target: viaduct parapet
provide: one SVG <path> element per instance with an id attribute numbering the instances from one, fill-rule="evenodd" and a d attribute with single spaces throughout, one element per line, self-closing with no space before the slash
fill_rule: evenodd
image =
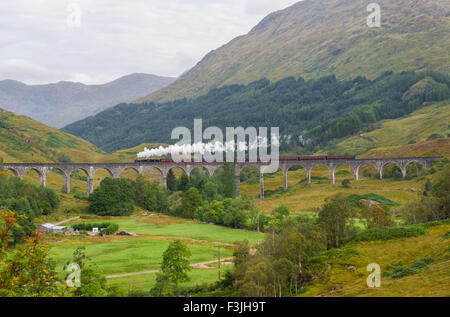
<path id="1" fill-rule="evenodd" d="M 34 170 L 39 174 L 41 186 L 46 186 L 46 180 L 48 172 L 53 170 L 57 170 L 61 172 L 64 178 L 64 191 L 70 193 L 70 177 L 73 172 L 78 169 L 83 170 L 87 176 L 87 195 L 89 196 L 93 191 L 93 182 L 95 171 L 102 169 L 107 170 L 112 178 L 119 178 L 124 170 L 129 169 L 133 169 L 138 173 L 142 175 L 148 170 L 154 168 L 158 170 L 161 174 L 161 181 L 164 187 L 167 185 L 167 175 L 170 169 L 177 167 L 180 168 L 189 176 L 194 169 L 200 167 L 208 171 L 209 175 L 213 176 L 216 170 L 221 167 L 224 163 L 203 163 L 187 162 L 175 163 L 156 162 L 152 163 L 69 163 L 65 164 L 49 163 L 4 163 L 3 168 L 12 171 L 17 177 L 22 177 L 27 170 Z M 407 158 L 392 158 L 343 160 L 316 160 L 294 161 L 279 161 L 279 169 L 284 173 L 284 190 L 286 191 L 288 187 L 287 177 L 289 168 L 300 167 L 306 170 L 308 186 L 311 184 L 311 172 L 314 167 L 321 165 L 327 167 L 330 173 L 331 184 L 335 184 L 335 172 L 337 168 L 343 165 L 349 166 L 353 172 L 354 179 L 358 181 L 359 175 L 359 169 L 364 165 L 370 165 L 374 166 L 381 179 L 383 176 L 383 168 L 390 163 L 397 165 L 400 169 L 404 177 L 406 177 L 407 166 L 414 162 L 419 164 L 428 169 L 432 162 L 442 159 L 439 157 L 411 157 Z M 268 165 L 267 163 L 257 162 L 241 162 L 235 164 L 235 178 L 237 191 L 237 195 L 240 196 L 240 176 L 243 169 L 249 166 L 256 167 L 260 173 L 260 198 L 264 200 L 264 171 Z"/>

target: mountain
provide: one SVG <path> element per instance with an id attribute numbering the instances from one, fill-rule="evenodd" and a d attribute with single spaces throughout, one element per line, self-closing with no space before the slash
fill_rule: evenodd
<path id="1" fill-rule="evenodd" d="M 105 153 L 100 150 L 92 144 L 84 140 L 54 128 L 50 127 L 24 116 L 17 115 L 13 113 L 0 108 L 0 157 L 5 162 L 13 163 L 28 162 L 56 162 L 95 162 L 105 157 Z"/>
<path id="2" fill-rule="evenodd" d="M 115 105 L 121 102 L 127 102 L 166 86 L 175 80 L 173 78 L 144 74 L 131 74 L 102 85 L 86 85 L 79 83 L 65 82 L 43 85 L 29 85 L 13 80 L 6 80 L 0 81 L 0 107 L 18 114 L 25 115 L 48 125 L 59 128 Z"/>
<path id="3" fill-rule="evenodd" d="M 349 0 L 304 0 L 280 11 L 272 13 L 266 17 L 247 34 L 236 38 L 227 44 L 209 53 L 194 67 L 169 86 L 136 101 L 163 101 L 194 97 L 205 93 L 214 88 L 232 84 L 246 84 L 264 77 L 272 81 L 276 81 L 289 76 L 300 76 L 306 79 L 315 78 L 334 74 L 341 79 L 350 79 L 359 75 L 374 79 L 386 71 L 426 70 L 437 70 L 446 74 L 450 74 L 450 43 L 448 39 L 450 28 L 450 0 L 380 0 L 376 1 L 381 7 L 381 28 L 371 28 L 367 27 L 367 6 L 371 1 Z"/>
<path id="4" fill-rule="evenodd" d="M 398 118 L 408 114 L 415 110 L 428 106 L 430 102 L 440 101 L 450 98 L 450 77 L 433 71 L 388 73 L 387 72 L 372 80 L 360 76 L 350 80 L 340 80 L 333 76 L 307 80 L 290 77 L 271 83 L 265 78 L 246 85 L 232 85 L 214 89 L 199 97 L 191 99 L 182 99 L 171 102 L 158 103 L 121 104 L 93 116 L 66 126 L 63 130 L 88 140 L 102 149 L 109 152 L 132 147 L 148 142 L 169 143 L 172 130 L 181 126 L 192 128 L 194 119 L 203 118 L 203 128 L 216 126 L 225 131 L 225 127 L 279 127 L 282 138 L 282 151 L 307 149 L 313 152 L 315 146 L 323 147 L 337 140 L 357 133 L 373 130 L 380 120 Z"/>

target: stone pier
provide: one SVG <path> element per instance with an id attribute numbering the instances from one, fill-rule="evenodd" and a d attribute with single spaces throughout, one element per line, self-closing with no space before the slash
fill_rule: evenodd
<path id="1" fill-rule="evenodd" d="M 167 174 L 169 170 L 175 167 L 179 167 L 189 176 L 193 169 L 199 167 L 205 168 L 211 177 L 223 163 L 186 162 L 177 163 L 173 162 L 164 162 L 144 163 L 69 163 L 65 164 L 49 163 L 3 163 L 3 169 L 10 170 L 17 176 L 22 177 L 26 171 L 31 169 L 36 171 L 39 175 L 41 186 L 46 186 L 46 180 L 48 172 L 53 170 L 57 170 L 61 172 L 64 178 L 64 189 L 68 194 L 70 191 L 70 176 L 77 169 L 84 171 L 87 176 L 87 188 L 86 192 L 89 196 L 94 190 L 94 175 L 97 170 L 102 169 L 107 170 L 112 178 L 119 178 L 124 170 L 130 168 L 142 175 L 150 168 L 156 168 L 161 174 L 161 181 L 163 186 L 167 186 Z M 284 184 L 284 191 L 288 190 L 288 170 L 292 167 L 301 167 L 305 169 L 307 174 L 307 184 L 311 186 L 311 172 L 313 168 L 320 165 L 325 166 L 329 169 L 331 184 L 335 184 L 335 172 L 338 167 L 342 165 L 349 166 L 353 171 L 355 181 L 359 179 L 358 173 L 361 166 L 368 164 L 374 166 L 382 180 L 383 174 L 383 168 L 390 163 L 397 165 L 401 169 L 403 177 L 406 177 L 407 167 L 410 164 L 415 162 L 427 168 L 435 161 L 440 160 L 440 157 L 410 157 L 408 158 L 393 158 L 342 160 L 319 160 L 279 161 L 279 169 L 283 170 Z M 235 164 L 235 171 L 236 193 L 239 198 L 240 194 L 240 174 L 243 168 L 250 166 L 256 167 L 260 172 L 260 198 L 264 200 L 264 177 L 263 168 L 270 164 L 259 162 L 239 162 Z"/>

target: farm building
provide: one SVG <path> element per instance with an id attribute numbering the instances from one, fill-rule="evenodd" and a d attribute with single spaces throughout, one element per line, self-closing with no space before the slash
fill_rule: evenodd
<path id="1" fill-rule="evenodd" d="M 57 226 L 50 223 L 47 223 L 37 226 L 36 230 L 37 232 L 46 233 L 62 233 L 68 230 L 68 228 L 64 226 Z"/>

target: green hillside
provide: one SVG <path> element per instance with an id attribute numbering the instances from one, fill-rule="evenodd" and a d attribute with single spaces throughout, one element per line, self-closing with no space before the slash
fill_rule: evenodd
<path id="1" fill-rule="evenodd" d="M 387 72 L 373 80 L 360 76 L 350 80 L 339 80 L 333 75 L 314 80 L 289 77 L 273 83 L 264 78 L 246 85 L 233 85 L 211 90 L 206 94 L 194 99 L 182 99 L 157 105 L 153 103 L 131 104 L 121 104 L 96 115 L 74 123 L 63 129 L 68 132 L 88 140 L 104 150 L 113 151 L 134 146 L 147 142 L 169 142 L 172 129 L 179 126 L 192 127 L 194 119 L 202 118 L 204 127 L 217 126 L 223 129 L 230 126 L 279 127 L 283 138 L 282 151 L 288 151 L 300 147 L 308 149 L 317 145 L 322 146 L 337 138 L 342 138 L 364 130 L 373 129 L 378 120 L 400 117 L 424 106 L 429 102 L 450 98 L 450 77 L 436 72 Z"/>
<path id="2" fill-rule="evenodd" d="M 397 157 L 420 156 L 443 156 L 450 157 L 450 102 L 447 100 L 425 107 L 406 116 L 395 120 L 385 120 L 379 123 L 379 128 L 369 132 L 352 136 L 341 141 L 322 150 L 317 154 L 328 153 L 348 153 L 366 157 Z"/>
<path id="3" fill-rule="evenodd" d="M 20 116 L 4 110 L 0 108 L 0 156 L 6 162 L 66 162 L 70 161 L 77 162 L 93 162 L 99 160 L 105 154 L 90 143 L 82 139 L 56 129 L 47 126 L 24 116 Z"/>
<path id="4" fill-rule="evenodd" d="M 355 0 L 304 0 L 286 9 L 272 13 L 265 18 L 247 34 L 236 38 L 227 44 L 209 53 L 194 67 L 171 85 L 137 101 L 150 101 L 173 100 L 201 95 L 216 87 L 233 84 L 246 84 L 264 77 L 272 81 L 276 81 L 289 76 L 301 76 L 307 79 L 334 74 L 339 78 L 353 78 L 360 75 L 373 79 L 388 70 L 396 71 L 430 69 L 449 73 L 449 58 L 450 48 L 448 38 L 450 27 L 450 2 L 443 0 L 414 1 L 406 0 L 382 0 L 376 1 L 381 7 L 381 28 L 369 28 L 366 23 L 368 15 L 367 6 L 370 2 Z"/>

